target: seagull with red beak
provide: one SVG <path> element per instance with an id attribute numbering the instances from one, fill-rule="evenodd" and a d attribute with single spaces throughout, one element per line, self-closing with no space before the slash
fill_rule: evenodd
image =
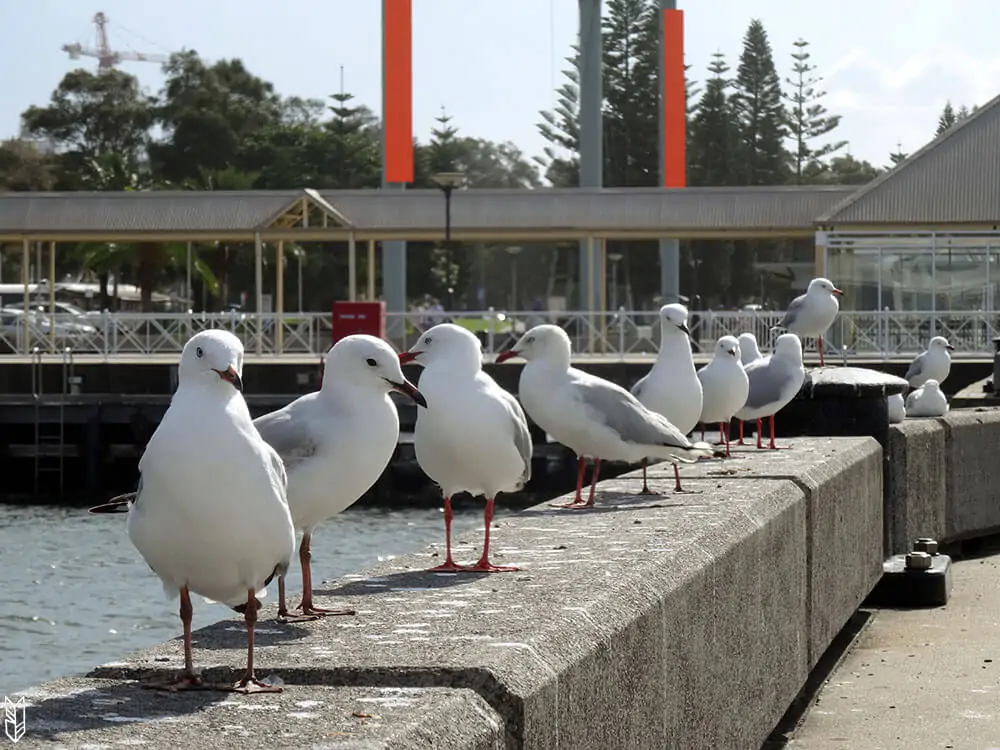
<path id="1" fill-rule="evenodd" d="M 243 692 L 280 692 L 281 688 L 257 681 L 254 671 L 254 629 L 266 584 L 287 569 L 296 543 L 286 497 L 286 475 L 281 460 L 255 430 L 242 392 L 243 345 L 228 331 L 211 330 L 198 333 L 186 343 L 181 356 L 177 391 L 139 461 L 140 479 L 138 491 L 124 499 L 91 510 L 98 512 L 128 511 L 127 530 L 130 539 L 171 597 L 179 595 L 184 647 L 184 668 L 174 681 L 149 686 L 172 690 L 207 688 L 193 667 L 191 631 L 192 608 L 191 592 L 225 604 L 244 615 L 248 634 L 247 669 L 241 681 L 221 688 Z"/>
<path id="2" fill-rule="evenodd" d="M 806 293 L 795 298 L 790 304 L 782 320 L 772 331 L 781 330 L 796 334 L 800 338 L 816 338 L 820 362 L 820 366 L 824 366 L 823 337 L 834 321 L 839 311 L 838 298 L 845 293 L 839 289 L 828 279 L 820 277 L 810 280 Z"/>
<path id="3" fill-rule="evenodd" d="M 403 374 L 395 350 L 379 338 L 359 334 L 341 338 L 326 355 L 321 386 L 318 392 L 305 394 L 284 407 L 253 421 L 264 440 L 280 454 L 288 473 L 288 502 L 296 531 L 303 533 L 299 551 L 303 590 L 300 615 L 290 615 L 286 604 L 284 575 L 278 578 L 279 620 L 286 622 L 313 620 L 326 615 L 353 615 L 354 609 L 324 609 L 314 604 L 311 570 L 311 540 L 315 526 L 350 507 L 374 485 L 384 471 L 397 447 L 399 434 L 399 413 L 389 394 L 395 391 L 425 408 L 425 398 Z"/>
<path id="4" fill-rule="evenodd" d="M 490 560 L 490 530 L 494 514 L 494 499 L 499 492 L 518 492 L 530 479 L 533 446 L 526 417 L 518 401 L 483 371 L 480 341 L 469 330 L 447 323 L 434 326 L 425 332 L 410 350 L 399 355 L 400 363 L 414 362 L 424 367 L 418 383 L 428 402 L 428 408 L 417 415 L 414 438 L 416 458 L 421 468 L 443 490 L 446 539 L 446 558 L 443 564 L 431 570 L 442 572 L 491 572 L 514 571 L 516 567 L 495 565 Z M 474 566 L 463 566 L 454 561 L 451 548 L 452 496 L 463 491 L 475 496 L 484 495 L 486 499 L 483 551 L 479 560 Z"/>

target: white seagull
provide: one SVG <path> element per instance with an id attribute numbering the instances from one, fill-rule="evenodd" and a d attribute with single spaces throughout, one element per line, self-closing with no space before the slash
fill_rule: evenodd
<path id="1" fill-rule="evenodd" d="M 823 337 L 833 322 L 839 310 L 838 296 L 842 296 L 843 292 L 828 279 L 820 277 L 810 280 L 806 293 L 795 298 L 790 304 L 782 320 L 773 330 L 781 329 L 795 334 L 802 338 L 816 338 L 820 361 L 820 366 L 824 366 Z"/>
<path id="2" fill-rule="evenodd" d="M 716 344 L 712 360 L 697 372 L 703 388 L 703 409 L 700 419 L 702 423 L 718 423 L 721 435 L 726 444 L 726 457 L 730 456 L 729 424 L 732 418 L 746 403 L 749 393 L 749 384 L 748 377 L 740 361 L 741 355 L 740 345 L 735 336 L 722 336 Z"/>
<path id="3" fill-rule="evenodd" d="M 939 384 L 935 379 L 929 379 L 907 396 L 905 403 L 906 417 L 943 417 L 949 412 L 949 405 L 946 397 L 940 389 Z"/>
<path id="4" fill-rule="evenodd" d="M 220 329 L 196 333 L 185 345 L 180 360 L 178 386 L 171 403 L 139 462 L 140 482 L 135 494 L 91 510 L 102 513 L 128 507 L 127 529 L 129 537 L 163 585 L 168 597 L 180 595 L 180 613 L 184 634 L 184 669 L 173 683 L 153 686 L 170 690 L 206 688 L 200 677 L 194 673 L 191 642 L 192 592 L 227 605 L 244 615 L 248 636 L 247 668 L 244 677 L 229 689 L 241 692 L 280 692 L 281 688 L 260 682 L 255 678 L 253 657 L 254 629 L 266 584 L 287 570 L 295 545 L 295 535 L 286 499 L 286 476 L 280 457 L 262 440 L 253 425 L 242 391 L 243 346 L 234 335 Z"/>
<path id="5" fill-rule="evenodd" d="M 483 371 L 480 341 L 469 330 L 447 322 L 433 326 L 406 352 L 399 354 L 402 363 L 414 362 L 424 367 L 418 383 L 430 406 L 418 414 L 414 435 L 414 447 L 419 466 L 443 490 L 446 537 L 446 560 L 432 570 L 449 572 L 466 571 L 492 572 L 517 571 L 515 567 L 493 565 L 489 559 L 490 529 L 494 514 L 494 500 L 497 493 L 520 491 L 530 479 L 533 445 L 525 414 L 517 400 Z M 474 567 L 455 564 L 451 552 L 451 496 L 464 491 L 474 496 L 484 495 L 486 499 L 483 551 Z"/>
<path id="6" fill-rule="evenodd" d="M 774 440 L 774 415 L 794 399 L 801 389 L 805 374 L 802 357 L 802 347 L 799 338 L 794 334 L 788 333 L 778 337 L 772 354 L 750 363 L 745 369 L 749 382 L 749 390 L 746 405 L 734 415 L 741 420 L 757 419 L 757 447 L 761 449 L 762 418 L 770 416 L 770 449 L 777 449 Z"/>
<path id="7" fill-rule="evenodd" d="M 687 308 L 680 304 L 673 303 L 662 306 L 660 310 L 660 346 L 656 361 L 649 372 L 634 385 L 631 392 L 645 407 L 667 418 L 682 434 L 687 435 L 695 428 L 701 415 L 703 399 L 702 385 L 696 372 L 692 352 Z M 647 459 L 642 459 L 643 487 L 640 494 L 652 494 L 648 488 L 646 474 Z M 675 491 L 682 492 L 678 467 L 674 462 L 675 482 Z"/>
<path id="8" fill-rule="evenodd" d="M 763 357 L 759 348 L 756 336 L 750 332 L 744 332 L 739 335 L 738 340 L 740 348 L 740 356 L 741 362 L 744 368 L 750 363 Z M 743 420 L 739 420 L 739 434 L 738 445 L 744 445 L 744 424 Z"/>
<path id="9" fill-rule="evenodd" d="M 399 416 L 388 392 L 395 390 L 409 397 L 421 406 L 426 406 L 423 396 L 404 376 L 395 351 L 381 339 L 366 335 L 350 335 L 338 341 L 326 355 L 321 390 L 301 396 L 283 408 L 257 418 L 254 423 L 262 438 L 276 450 L 284 462 L 288 475 L 288 502 L 296 532 L 303 533 L 299 553 L 302 570 L 303 590 L 300 616 L 289 616 L 285 597 L 284 576 L 279 577 L 279 619 L 286 622 L 308 620 L 326 615 L 353 614 L 353 610 L 332 610 L 315 607 L 312 597 L 311 557 L 311 535 L 319 523 L 343 511 L 363 496 L 377 481 L 387 466 L 398 444 Z"/>
<path id="10" fill-rule="evenodd" d="M 593 506 L 601 459 L 636 463 L 647 457 L 690 463 L 701 457 L 713 457 L 715 451 L 706 443 L 692 443 L 664 417 L 646 408 L 628 391 L 613 383 L 571 367 L 571 343 L 565 331 L 555 325 L 543 324 L 528 330 L 513 348 L 496 356 L 497 363 L 519 356 L 527 360 L 519 378 L 519 396 L 526 411 L 536 423 L 557 441 L 572 449 L 579 456 L 579 469 L 575 501 L 556 507 L 581 508 Z M 585 503 L 581 495 L 586 456 L 595 458 L 589 498 Z"/>
<path id="11" fill-rule="evenodd" d="M 918 388 L 929 380 L 935 380 L 940 386 L 950 373 L 951 359 L 950 352 L 955 349 L 944 336 L 934 336 L 930 341 L 927 350 L 917 356 L 910 365 L 904 376 L 912 388 Z"/>
<path id="12" fill-rule="evenodd" d="M 891 425 L 905 421 L 906 416 L 905 402 L 902 394 L 891 394 L 887 399 L 888 420 Z"/>

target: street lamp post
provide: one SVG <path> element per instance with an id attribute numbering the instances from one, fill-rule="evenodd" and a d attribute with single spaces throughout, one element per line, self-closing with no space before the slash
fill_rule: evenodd
<path id="1" fill-rule="evenodd" d="M 460 172 L 441 172 L 432 176 L 433 181 L 443 191 L 445 198 L 445 235 L 444 246 L 446 253 L 446 286 L 449 296 L 449 311 L 454 311 L 454 286 L 455 280 L 452 279 L 453 255 L 453 249 L 451 239 L 451 202 L 452 192 L 456 187 L 460 187 L 464 180 L 464 175 Z"/>
<path id="2" fill-rule="evenodd" d="M 608 254 L 608 258 L 612 263 L 611 294 L 611 308 L 617 312 L 618 308 L 618 279 L 617 274 L 618 268 L 618 264 L 624 256 L 620 253 L 614 252 Z"/>
<path id="3" fill-rule="evenodd" d="M 517 256 L 524 249 L 520 246 L 508 246 L 505 251 L 511 255 L 511 303 L 510 307 L 511 311 L 518 311 L 517 274 Z"/>

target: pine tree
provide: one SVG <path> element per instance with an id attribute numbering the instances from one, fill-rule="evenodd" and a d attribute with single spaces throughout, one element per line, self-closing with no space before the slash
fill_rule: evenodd
<path id="1" fill-rule="evenodd" d="M 758 19 L 753 19 L 745 35 L 735 83 L 736 92 L 733 97 L 734 108 L 740 130 L 740 143 L 744 185 L 782 184 L 787 170 L 788 155 L 784 148 L 786 114 L 783 105 L 779 78 L 775 68 L 772 52 L 764 27 Z"/>
<path id="2" fill-rule="evenodd" d="M 372 129 L 377 125 L 368 108 L 352 106 L 353 95 L 343 91 L 330 97 L 335 103 L 328 108 L 333 116 L 327 125 L 331 138 L 329 158 L 329 173 L 336 176 L 337 188 L 346 189 L 367 187 L 378 183 L 377 176 L 381 161 L 378 149 L 378 140 L 372 137 Z"/>
<path id="3" fill-rule="evenodd" d="M 955 112 L 949 99 L 948 100 L 939 118 L 935 135 L 939 136 L 951 127 L 958 121 L 958 117 Z"/>
<path id="4" fill-rule="evenodd" d="M 439 125 L 431 130 L 431 141 L 427 149 L 428 154 L 430 174 L 460 171 L 463 165 L 460 163 L 463 150 L 461 139 L 457 138 L 458 129 L 450 125 L 451 119 L 442 105 L 441 114 L 434 120 Z"/>
<path id="5" fill-rule="evenodd" d="M 891 164 L 890 168 L 899 164 L 907 158 L 908 154 L 902 152 L 902 144 L 897 141 L 897 150 L 894 152 L 889 154 L 889 157 Z"/>
<path id="6" fill-rule="evenodd" d="M 823 79 L 813 74 L 817 67 L 810 62 L 809 43 L 801 38 L 794 42 L 795 50 L 792 55 L 794 77 L 786 79 L 792 93 L 783 95 L 789 103 L 788 120 L 789 136 L 793 142 L 792 157 L 795 183 L 802 184 L 805 170 L 817 174 L 824 169 L 821 160 L 846 146 L 846 141 L 829 142 L 814 149 L 810 145 L 812 141 L 828 134 L 840 125 L 840 115 L 830 115 L 821 102 L 826 93 L 815 88 Z"/>
<path id="7" fill-rule="evenodd" d="M 739 135 L 735 122 L 730 93 L 732 82 L 726 75 L 730 70 L 721 52 L 716 52 L 708 69 L 711 76 L 706 80 L 704 93 L 698 102 L 691 126 L 691 149 L 689 155 L 690 173 L 690 185 L 715 186 L 733 184 L 738 181 L 737 174 L 738 167 L 736 151 Z"/>
<path id="8" fill-rule="evenodd" d="M 556 187 L 570 187 L 579 185 L 579 122 L 579 45 L 573 45 L 573 55 L 564 59 L 571 66 L 561 71 L 566 80 L 556 91 L 557 103 L 554 111 L 541 111 L 542 122 L 537 125 L 538 131 L 551 145 L 544 147 L 544 156 L 535 158 L 536 163 L 543 169 L 547 179 Z"/>

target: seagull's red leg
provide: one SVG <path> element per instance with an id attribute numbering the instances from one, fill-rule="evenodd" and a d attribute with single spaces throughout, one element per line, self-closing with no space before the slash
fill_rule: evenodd
<path id="1" fill-rule="evenodd" d="M 494 514 L 494 498 L 490 497 L 487 501 L 484 518 L 484 540 L 482 556 L 475 565 L 464 569 L 465 571 L 476 572 L 515 572 L 519 570 L 516 566 L 498 566 L 490 563 L 489 558 L 490 529 Z"/>
<path id="2" fill-rule="evenodd" d="M 744 425 L 743 420 L 739 420 L 739 434 L 738 445 L 744 445 Z"/>
<path id="3" fill-rule="evenodd" d="M 701 430 L 701 441 L 704 442 L 705 440 L 705 427 L 704 423 L 702 423 Z"/>
<path id="4" fill-rule="evenodd" d="M 282 574 L 278 578 L 278 606 L 277 619 L 282 622 L 300 622 L 318 619 L 319 615 L 290 615 L 287 605 L 285 586 L 285 579 Z"/>
<path id="5" fill-rule="evenodd" d="M 583 505 L 582 493 L 582 489 L 586 465 L 586 461 L 585 456 L 581 455 L 578 462 L 578 475 L 575 500 L 568 503 L 553 503 L 550 507 L 563 508 L 574 508 Z"/>
<path id="6" fill-rule="evenodd" d="M 183 671 L 177 675 L 173 681 L 165 683 L 151 683 L 143 687 L 170 691 L 211 689 L 211 686 L 205 684 L 201 677 L 194 673 L 193 664 L 191 633 L 193 609 L 188 588 L 184 587 L 180 589 L 180 605 L 179 612 L 183 627 L 184 667 Z"/>
<path id="7" fill-rule="evenodd" d="M 256 679 L 254 671 L 253 651 L 254 643 L 254 629 L 257 619 L 257 602 L 254 589 L 248 589 L 248 601 L 244 611 L 244 615 L 247 631 L 248 648 L 247 655 L 247 665 L 245 673 L 242 679 L 233 685 L 231 689 L 235 692 L 250 693 L 275 693 L 282 692 L 282 687 L 268 684 Z"/>
<path id="8" fill-rule="evenodd" d="M 430 569 L 429 572 L 456 572 L 469 569 L 457 564 L 453 561 L 451 549 L 451 525 L 453 518 L 450 496 L 444 497 L 444 517 L 446 533 L 446 559 L 443 564 Z"/>
<path id="9" fill-rule="evenodd" d="M 770 436 L 769 449 L 774 450 L 778 448 L 775 444 L 774 433 L 774 422 L 775 418 L 773 414 L 770 417 Z"/>
<path id="10" fill-rule="evenodd" d="M 592 477 L 588 501 L 579 507 L 593 507 L 595 503 L 595 497 L 596 485 L 598 481 L 599 472 L 601 460 L 599 457 L 595 457 L 595 462 Z"/>
<path id="11" fill-rule="evenodd" d="M 762 421 L 759 417 L 756 421 L 756 429 L 757 449 L 763 449 L 763 446 L 761 442 L 762 425 Z"/>
<path id="12" fill-rule="evenodd" d="M 308 616 L 347 615 L 355 615 L 356 611 L 352 609 L 344 609 L 336 610 L 317 607 L 313 605 L 312 594 L 311 567 L 310 563 L 311 557 L 310 543 L 312 534 L 305 532 L 300 547 L 300 560 L 302 569 L 303 589 L 303 596 L 302 601 L 298 608 L 302 610 L 303 615 Z"/>
<path id="13" fill-rule="evenodd" d="M 824 366 L 823 338 L 821 335 L 817 340 L 817 345 L 821 367 Z"/>
<path id="14" fill-rule="evenodd" d="M 649 489 L 647 481 L 647 458 L 643 458 L 641 463 L 643 475 L 643 487 L 639 494 L 642 495 L 659 495 L 660 493 Z"/>
<path id="15" fill-rule="evenodd" d="M 730 453 L 729 425 L 728 422 L 720 422 L 720 433 L 724 441 L 726 448 L 726 457 L 729 458 L 731 454 Z"/>

